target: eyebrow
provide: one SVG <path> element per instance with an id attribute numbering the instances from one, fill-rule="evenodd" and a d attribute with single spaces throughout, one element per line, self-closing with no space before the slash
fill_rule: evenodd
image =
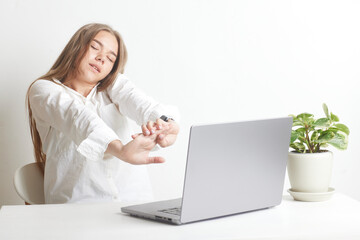
<path id="1" fill-rule="evenodd" d="M 99 40 L 95 39 L 92 40 L 96 42 L 102 47 L 104 46 Z M 116 57 L 118 56 L 114 53 L 114 52 L 110 50 L 109 52 Z"/>

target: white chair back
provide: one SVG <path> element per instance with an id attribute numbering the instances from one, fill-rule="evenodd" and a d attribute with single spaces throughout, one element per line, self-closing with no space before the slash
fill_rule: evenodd
<path id="1" fill-rule="evenodd" d="M 45 204 L 44 191 L 44 177 L 42 172 L 37 163 L 31 163 L 17 169 L 14 176 L 14 183 L 15 189 L 19 196 L 24 200 L 26 204 Z"/>

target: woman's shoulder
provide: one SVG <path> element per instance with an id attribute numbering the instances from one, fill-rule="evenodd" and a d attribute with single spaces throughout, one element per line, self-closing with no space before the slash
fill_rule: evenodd
<path id="1" fill-rule="evenodd" d="M 39 80 L 34 81 L 30 87 L 30 93 L 37 93 L 53 91 L 57 91 L 62 89 L 61 85 L 55 80 L 37 79 Z"/>

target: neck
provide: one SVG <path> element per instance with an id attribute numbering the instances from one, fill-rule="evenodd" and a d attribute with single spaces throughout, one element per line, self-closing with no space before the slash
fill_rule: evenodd
<path id="1" fill-rule="evenodd" d="M 91 91 L 96 85 L 96 84 L 87 83 L 87 82 L 80 81 L 74 78 L 68 78 L 62 83 L 66 86 L 70 88 L 71 88 L 85 97 L 89 96 L 88 95 Z"/>

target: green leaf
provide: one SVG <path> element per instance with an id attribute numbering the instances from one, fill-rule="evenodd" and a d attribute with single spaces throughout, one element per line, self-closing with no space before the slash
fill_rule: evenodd
<path id="1" fill-rule="evenodd" d="M 304 142 L 305 143 L 306 142 L 306 138 L 302 136 L 298 136 L 298 138 L 300 142 Z"/>
<path id="2" fill-rule="evenodd" d="M 295 130 L 299 135 L 305 135 L 306 130 L 303 126 L 302 128 L 299 128 Z"/>
<path id="3" fill-rule="evenodd" d="M 324 103 L 323 104 L 323 109 L 325 114 L 328 119 L 330 119 L 330 117 L 327 105 Z"/>
<path id="4" fill-rule="evenodd" d="M 335 115 L 332 113 L 331 114 L 331 121 L 335 122 L 339 122 L 339 118 Z"/>
<path id="5" fill-rule="evenodd" d="M 328 142 L 331 145 L 340 150 L 346 150 L 348 145 L 348 141 L 347 136 L 342 134 L 336 133 L 335 132 L 335 137 Z"/>
<path id="6" fill-rule="evenodd" d="M 306 123 L 310 129 L 309 128 L 310 131 L 315 130 L 313 128 L 314 126 L 313 125 L 315 121 L 313 118 L 308 118 L 307 120 L 306 118 Z"/>
<path id="7" fill-rule="evenodd" d="M 317 130 L 313 132 L 310 139 L 312 140 L 310 141 L 313 141 L 317 140 L 320 134 L 321 130 Z"/>
<path id="8" fill-rule="evenodd" d="M 327 143 L 324 143 L 320 144 L 320 147 L 327 148 L 329 145 Z"/>
<path id="9" fill-rule="evenodd" d="M 330 131 L 335 133 L 339 131 L 339 129 L 334 127 L 330 127 L 327 131 Z"/>
<path id="10" fill-rule="evenodd" d="M 330 120 L 327 118 L 321 118 L 317 120 L 313 123 L 313 126 L 318 127 L 325 128 L 330 126 Z"/>
<path id="11" fill-rule="evenodd" d="M 296 141 L 298 137 L 299 133 L 293 130 L 292 129 L 291 136 L 290 143 L 292 143 Z"/>
<path id="12" fill-rule="evenodd" d="M 305 125 L 301 122 L 299 121 L 294 121 L 293 123 L 293 127 L 298 126 L 303 126 Z"/>
<path id="13" fill-rule="evenodd" d="M 347 134 L 348 136 L 350 132 L 348 127 L 346 125 L 338 123 L 339 124 L 335 124 L 334 127 L 339 130 Z"/>
<path id="14" fill-rule="evenodd" d="M 326 143 L 328 142 L 335 137 L 335 133 L 331 131 L 324 131 L 324 133 L 323 131 L 315 142 L 318 143 Z"/>
<path id="15" fill-rule="evenodd" d="M 305 120 L 314 116 L 313 114 L 306 113 L 302 113 L 298 115 L 297 116 L 298 119 L 302 119 Z"/>
<path id="16" fill-rule="evenodd" d="M 293 142 L 295 143 L 291 143 L 290 146 L 291 147 L 297 151 L 300 152 L 304 152 L 306 150 L 304 144 L 299 143 L 297 142 Z"/>

